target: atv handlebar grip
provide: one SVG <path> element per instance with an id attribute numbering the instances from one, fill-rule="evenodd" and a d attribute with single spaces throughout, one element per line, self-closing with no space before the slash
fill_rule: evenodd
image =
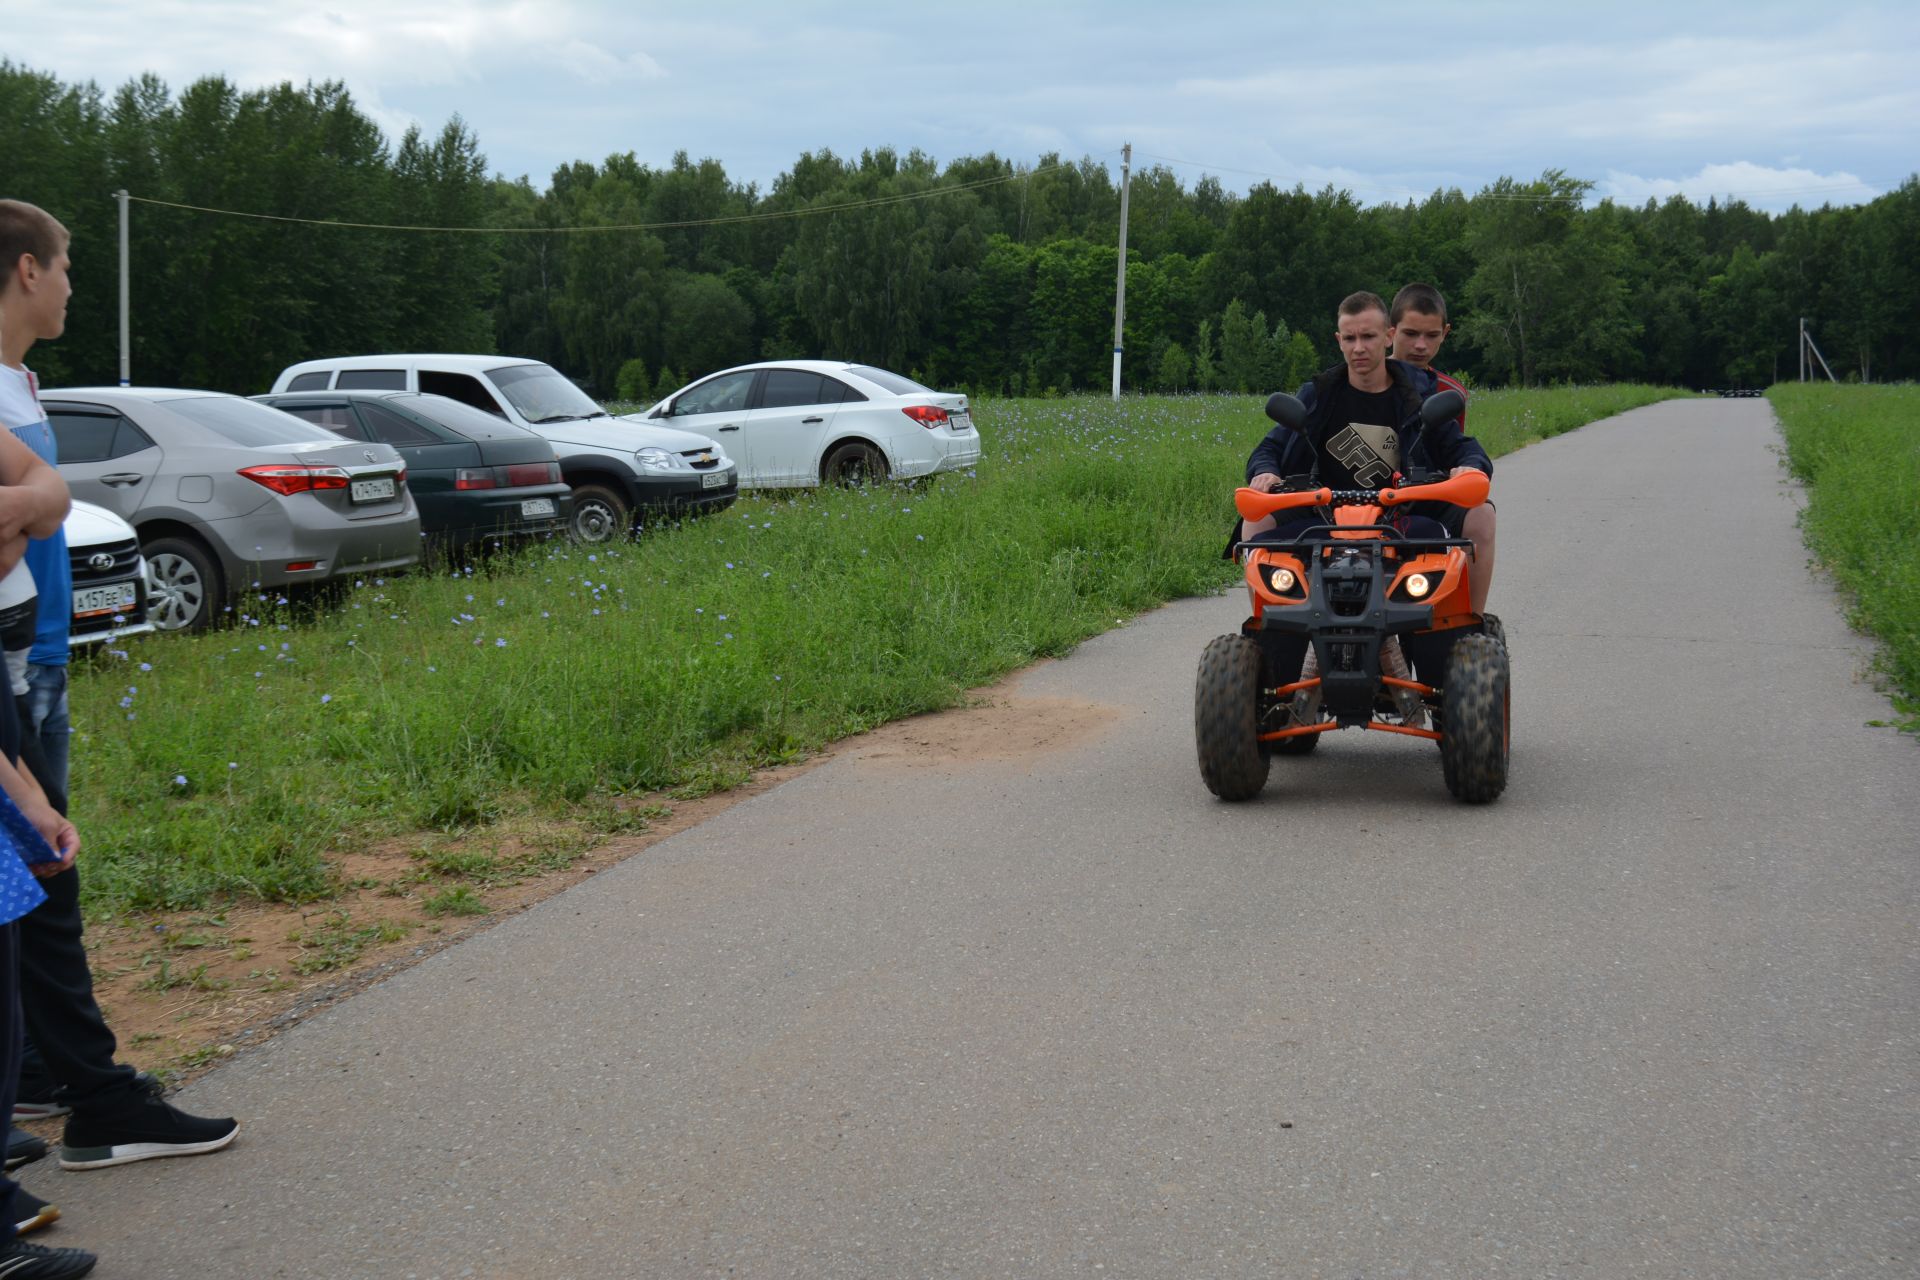
<path id="1" fill-rule="evenodd" d="M 1324 488 L 1302 491 L 1265 493 L 1248 487 L 1241 487 L 1235 491 L 1235 506 L 1238 513 L 1244 520 L 1255 521 L 1285 510 L 1328 505 L 1332 500 L 1332 490 Z"/>
<path id="2" fill-rule="evenodd" d="M 1490 477 L 1478 469 L 1469 469 L 1461 474 L 1436 483 L 1382 490 L 1378 498 L 1383 506 L 1398 505 L 1419 501 L 1433 501 L 1466 508 L 1476 507 L 1485 503 L 1490 489 Z"/>

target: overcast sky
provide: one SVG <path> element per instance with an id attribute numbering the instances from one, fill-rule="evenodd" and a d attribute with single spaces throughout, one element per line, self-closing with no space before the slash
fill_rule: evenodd
<path id="1" fill-rule="evenodd" d="M 1050 150 L 1118 163 L 1121 143 L 1133 142 L 1136 164 L 1168 163 L 1189 186 L 1207 171 L 1238 191 L 1260 180 L 1348 187 L 1367 204 L 1561 168 L 1619 199 L 1734 194 L 1763 209 L 1869 200 L 1920 168 L 1920 26 L 1908 3 L 1622 2 L 1590 7 L 1511 3 L 1133 3 L 917 3 L 534 0 L 279 0 L 0 0 L 4 57 L 70 81 L 92 79 L 109 89 L 146 70 L 175 87 L 216 72 L 247 86 L 338 78 L 393 137 L 414 122 L 434 131 L 456 112 L 473 127 L 494 170 L 543 186 L 556 165 L 628 151 L 657 166 L 679 150 L 720 159 L 735 179 L 766 184 L 805 150 L 922 149 L 942 161 L 989 151 L 1027 162 Z"/>

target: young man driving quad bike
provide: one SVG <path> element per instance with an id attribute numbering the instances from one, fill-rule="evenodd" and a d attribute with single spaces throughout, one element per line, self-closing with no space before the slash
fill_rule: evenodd
<path id="1" fill-rule="evenodd" d="M 1239 635 L 1218 637 L 1203 655 L 1196 691 L 1196 739 L 1203 779 L 1223 799 L 1247 799 L 1264 786 L 1271 754 L 1304 754 L 1330 729 L 1362 727 L 1436 740 L 1450 791 L 1465 801 L 1491 801 L 1506 785 L 1508 659 L 1497 621 L 1471 609 L 1472 543 L 1431 513 L 1464 512 L 1485 502 L 1492 468 L 1485 451 L 1459 428 L 1465 401 L 1459 390 L 1438 391 L 1432 373 L 1384 357 L 1390 331 L 1384 303 L 1364 292 L 1342 302 L 1338 333 L 1345 362 L 1303 386 L 1299 397 L 1275 394 L 1267 407 L 1277 425 L 1247 463 L 1249 485 L 1236 493 L 1241 535 L 1227 553 L 1244 558 L 1253 609 Z"/>

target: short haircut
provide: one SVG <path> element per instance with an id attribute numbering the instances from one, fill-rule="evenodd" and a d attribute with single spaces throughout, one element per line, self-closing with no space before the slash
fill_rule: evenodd
<path id="1" fill-rule="evenodd" d="M 1373 310 L 1379 311 L 1384 318 L 1389 316 L 1388 306 L 1377 294 L 1367 291 L 1359 291 L 1349 295 L 1340 303 L 1337 314 L 1341 317 L 1360 315 Z"/>
<path id="2" fill-rule="evenodd" d="M 1447 317 L 1446 301 L 1437 288 L 1427 283 L 1411 283 L 1401 288 L 1394 297 L 1390 314 L 1391 323 L 1398 326 L 1407 310 L 1438 317 L 1444 322 Z"/>
<path id="3" fill-rule="evenodd" d="M 0 199 L 0 269 L 9 279 L 21 256 L 30 254 L 42 265 L 50 263 L 68 248 L 71 236 L 65 226 L 38 206 L 12 199 Z"/>

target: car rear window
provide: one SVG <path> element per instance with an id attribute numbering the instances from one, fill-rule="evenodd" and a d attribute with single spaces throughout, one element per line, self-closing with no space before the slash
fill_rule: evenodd
<path id="1" fill-rule="evenodd" d="M 519 434 L 520 430 L 493 414 L 438 394 L 422 394 L 394 398 L 409 411 L 463 434 L 476 434 L 483 438 L 496 438 L 508 431 Z"/>
<path id="2" fill-rule="evenodd" d="M 334 390 L 358 389 L 371 390 L 406 390 L 406 374 L 404 370 L 392 369 L 340 370 Z"/>
<path id="3" fill-rule="evenodd" d="M 931 393 L 931 389 L 903 376 L 876 367 L 855 365 L 848 368 L 849 372 L 893 394 Z"/>
<path id="4" fill-rule="evenodd" d="M 210 396 L 169 399 L 161 402 L 160 407 L 238 445 L 252 447 L 286 444 L 304 444 L 326 439 L 327 433 L 280 410 L 237 397 Z"/>

